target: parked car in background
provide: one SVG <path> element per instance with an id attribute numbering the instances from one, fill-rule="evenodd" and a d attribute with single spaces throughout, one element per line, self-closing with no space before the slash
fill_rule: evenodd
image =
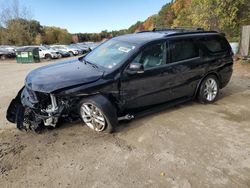
<path id="1" fill-rule="evenodd" d="M 65 51 L 63 52 L 67 52 L 71 55 L 69 56 L 74 56 L 75 54 L 75 56 L 79 54 L 79 51 L 76 49 L 67 45 L 51 45 L 52 48 L 58 50 Z"/>
<path id="2" fill-rule="evenodd" d="M 96 42 L 94 43 L 92 43 L 88 44 L 88 47 L 92 50 L 93 50 L 101 44 L 102 43 Z"/>
<path id="3" fill-rule="evenodd" d="M 48 49 L 50 49 L 57 52 L 59 54 L 59 58 L 65 57 L 69 57 L 70 55 L 68 52 L 53 48 L 51 46 L 47 45 L 42 45 Z"/>
<path id="4" fill-rule="evenodd" d="M 58 50 L 58 51 L 62 58 L 63 57 L 70 57 L 72 55 L 68 52 L 62 51 L 63 50 Z"/>
<path id="5" fill-rule="evenodd" d="M 4 48 L 0 47 L 0 59 L 3 60 L 4 60 L 8 58 L 15 58 L 16 56 L 16 55 L 15 51 L 6 49 Z"/>
<path id="6" fill-rule="evenodd" d="M 97 46 L 101 44 L 101 42 L 83 42 L 81 43 L 76 43 L 79 45 L 87 49 L 89 50 L 87 51 L 90 51 L 97 47 Z"/>
<path id="7" fill-rule="evenodd" d="M 79 54 L 84 54 L 88 52 L 89 50 L 89 48 L 88 47 L 77 44 L 70 44 L 69 46 L 78 50 L 79 52 Z"/>
<path id="8" fill-rule="evenodd" d="M 15 52 L 15 51 L 17 47 L 15 46 L 5 45 L 1 45 L 0 48 L 2 48 L 7 50 L 11 52 Z"/>
<path id="9" fill-rule="evenodd" d="M 19 129 L 39 130 L 42 126 L 50 126 L 55 127 L 60 118 L 73 117 L 78 117 L 90 128 L 98 132 L 112 132 L 116 126 L 119 120 L 129 120 L 148 113 L 153 112 L 197 98 L 200 103 L 214 103 L 218 97 L 219 91 L 229 83 L 233 69 L 233 52 L 226 38 L 220 33 L 213 31 L 188 31 L 176 29 L 167 29 L 143 32 L 125 35 L 113 38 L 103 43 L 97 48 L 76 60 L 49 65 L 35 70 L 28 74 L 25 80 L 25 84 L 12 101 L 7 112 L 7 118 L 10 122 L 15 123 Z"/>
<path id="10" fill-rule="evenodd" d="M 46 48 L 45 46 L 33 46 L 39 48 L 39 57 L 42 59 L 47 59 L 47 60 L 60 58 L 60 54 L 55 50 Z"/>
<path id="11" fill-rule="evenodd" d="M 60 54 L 61 57 L 70 57 L 70 53 L 66 51 L 63 51 L 58 49 L 54 49 L 56 51 Z M 53 48 L 52 48 L 53 49 Z"/>

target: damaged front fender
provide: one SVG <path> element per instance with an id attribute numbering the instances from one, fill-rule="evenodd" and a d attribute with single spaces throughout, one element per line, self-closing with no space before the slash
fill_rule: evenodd
<path id="1" fill-rule="evenodd" d="M 16 123 L 17 128 L 20 130 L 26 130 L 30 129 L 36 131 L 38 131 L 39 124 L 41 123 L 31 112 L 29 109 L 24 107 L 21 101 L 21 97 L 24 90 L 24 86 L 18 93 L 16 97 L 12 100 L 7 110 L 7 112 L 6 117 L 8 121 L 12 123 Z M 33 122 L 32 124 L 30 123 Z"/>
<path id="2" fill-rule="evenodd" d="M 17 116 L 23 107 L 23 105 L 21 103 L 21 94 L 24 88 L 24 86 L 18 93 L 16 97 L 12 100 L 7 110 L 7 112 L 6 117 L 9 122 L 13 123 L 17 123 Z"/>
<path id="3" fill-rule="evenodd" d="M 56 97 L 52 94 L 41 93 L 33 91 L 26 87 L 23 87 L 18 93 L 16 97 L 12 100 L 8 108 L 6 116 L 7 120 L 12 123 L 16 123 L 18 129 L 23 130 L 27 130 L 29 129 L 35 131 L 40 130 L 44 126 L 50 126 L 55 127 L 66 105 L 62 100 L 57 101 Z"/>

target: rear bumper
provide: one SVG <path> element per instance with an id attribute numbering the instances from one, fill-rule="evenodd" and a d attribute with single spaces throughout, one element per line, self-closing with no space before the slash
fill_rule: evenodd
<path id="1" fill-rule="evenodd" d="M 220 88 L 224 88 L 229 82 L 231 79 L 233 71 L 233 66 L 231 65 L 226 67 L 225 67 L 221 70 L 219 71 L 220 79 Z"/>

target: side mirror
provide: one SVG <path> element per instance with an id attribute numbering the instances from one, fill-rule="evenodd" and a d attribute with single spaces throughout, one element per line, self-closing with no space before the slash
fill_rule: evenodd
<path id="1" fill-rule="evenodd" d="M 142 64 L 138 63 L 131 63 L 128 68 L 127 71 L 127 73 L 132 75 L 133 74 L 139 74 L 144 73 L 144 68 Z"/>

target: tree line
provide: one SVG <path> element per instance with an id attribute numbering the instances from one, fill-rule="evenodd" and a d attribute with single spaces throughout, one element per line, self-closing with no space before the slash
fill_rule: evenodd
<path id="1" fill-rule="evenodd" d="M 25 6 L 21 6 L 18 0 L 13 0 L 0 7 L 0 44 L 13 45 L 19 46 L 23 45 L 46 44 L 69 44 L 72 40 L 71 34 L 65 29 L 57 27 L 42 26 L 39 21 L 32 19 L 32 14 L 30 10 Z"/>
<path id="2" fill-rule="evenodd" d="M 56 27 L 41 26 L 39 22 L 35 20 L 28 20 L 20 18 L 11 20 L 7 23 L 7 27 L 3 28 L 5 27 L 0 28 L 0 43 L 3 44 L 14 45 L 18 46 L 25 45 L 33 45 L 38 44 L 36 45 L 45 44 L 66 44 L 71 42 L 71 34 L 65 29 L 63 29 Z"/>
<path id="3" fill-rule="evenodd" d="M 123 29 L 118 31 L 109 31 L 105 30 L 99 33 L 77 33 L 73 34 L 74 38 L 65 28 L 42 26 L 38 21 L 31 19 L 30 13 L 26 7 L 20 6 L 18 0 L 12 0 L 12 3 L 5 7 L 1 7 L 0 22 L 0 44 L 18 45 L 41 44 L 67 44 L 73 42 L 96 41 L 100 41 L 107 38 L 111 38 L 120 35 L 145 30 L 151 30 L 155 28 L 170 28 L 182 26 L 189 27 L 196 27 L 203 28 L 207 30 L 214 30 L 225 33 L 230 40 L 239 40 L 240 32 L 242 25 L 250 24 L 250 5 L 249 0 L 173 0 L 169 3 L 166 3 L 157 14 L 149 17 L 144 21 L 139 21 L 127 29 Z"/>
<path id="4" fill-rule="evenodd" d="M 161 29 L 166 28 L 187 27 L 188 28 L 202 28 L 206 30 L 214 30 L 220 32 L 225 33 L 228 39 L 232 41 L 239 41 L 240 33 L 242 25 L 250 25 L 250 5 L 249 0 L 173 0 L 169 3 L 166 3 L 157 14 L 150 16 L 143 22 L 139 21 L 127 29 L 122 30 L 118 31 L 102 31 L 101 33 L 95 34 L 83 33 L 85 34 L 78 34 L 80 41 L 91 40 L 96 41 L 100 40 L 104 38 L 109 38 L 120 35 L 130 33 L 146 30 L 152 30 L 155 28 Z"/>
<path id="5" fill-rule="evenodd" d="M 207 30 L 213 30 L 225 33 L 230 40 L 239 40 L 240 32 L 242 25 L 250 24 L 250 5 L 249 0 L 176 0 L 169 3 L 165 4 L 157 14 L 151 16 L 146 20 L 144 22 L 135 24 L 135 28 L 134 31 L 147 30 L 154 28 L 170 28 L 183 26 L 186 27 L 190 27 L 203 28 Z"/>

